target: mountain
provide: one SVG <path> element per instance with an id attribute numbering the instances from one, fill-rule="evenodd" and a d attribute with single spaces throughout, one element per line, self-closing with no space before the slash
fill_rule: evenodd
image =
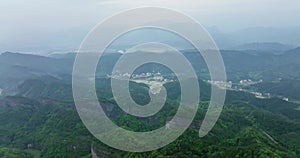
<path id="1" fill-rule="evenodd" d="M 72 101 L 73 99 L 72 95 L 72 91 L 70 83 L 66 83 L 56 78 L 49 76 L 42 76 L 44 77 L 33 79 L 29 79 L 18 85 L 16 95 L 19 95 L 30 98 L 46 98 L 54 100 L 67 101 Z"/>
<path id="2" fill-rule="evenodd" d="M 285 52 L 287 55 L 299 55 L 300 53 L 300 47 L 296 47 L 298 48 L 291 49 Z"/>
<path id="3" fill-rule="evenodd" d="M 292 49 L 296 47 L 295 46 L 287 45 L 281 43 L 271 42 L 266 42 L 262 43 L 247 43 L 239 46 L 234 49 L 235 50 L 253 50 L 261 52 L 276 54 L 282 53 L 284 52 Z"/>
<path id="4" fill-rule="evenodd" d="M 74 59 L 74 54 L 64 56 L 48 57 L 11 53 L 0 54 L 1 74 L 6 74 L 0 76 L 1 86 L 8 87 L 0 98 L 0 157 L 91 157 L 91 148 L 98 157 L 288 157 L 295 158 L 300 156 L 299 144 L 300 132 L 300 105 L 297 101 L 293 102 L 288 102 L 276 97 L 265 99 L 260 99 L 245 91 L 228 90 L 224 108 L 216 125 L 208 135 L 202 138 L 198 137 L 199 128 L 207 110 L 210 97 L 211 85 L 201 80 L 209 76 L 206 70 L 204 62 L 199 53 L 192 50 L 185 50 L 184 54 L 194 67 L 200 78 L 199 83 L 201 91 L 201 101 L 194 121 L 185 133 L 172 143 L 160 149 L 144 153 L 135 153 L 125 152 L 110 148 L 94 138 L 85 127 L 78 116 L 72 97 L 71 71 Z M 235 51 L 229 50 L 221 52 L 223 56 L 229 79 L 233 79 L 234 83 L 239 83 L 239 80 L 248 78 L 259 79 L 263 78 L 264 82 L 254 85 L 253 87 L 262 92 L 269 89 L 274 88 L 272 92 L 281 91 L 288 95 L 296 97 L 300 92 L 297 91 L 298 80 L 292 80 L 292 78 L 300 78 L 299 74 L 295 69 L 299 64 L 298 48 L 279 55 L 264 53 L 260 54 L 253 50 L 241 51 Z M 106 76 L 112 68 L 114 64 L 121 55 L 116 53 L 108 53 L 103 56 L 98 66 L 96 82 L 97 95 L 108 117 L 119 126 L 135 131 L 148 131 L 163 126 L 170 117 L 174 116 L 179 105 L 180 95 L 180 84 L 176 81 L 164 84 L 168 92 L 168 97 L 164 107 L 156 114 L 148 118 L 140 118 L 127 114 L 117 105 L 111 92 L 111 78 Z M 131 96 L 137 103 L 144 104 L 150 101 L 149 88 L 146 84 L 130 81 L 130 88 Z M 153 64 L 146 64 L 136 71 L 139 72 L 158 71 L 167 76 L 171 73 L 160 66 Z M 279 77 L 290 79 L 277 84 Z M 269 87 L 268 83 L 274 84 Z M 258 89 L 261 85 L 263 89 Z"/>
<path id="5" fill-rule="evenodd" d="M 254 50 L 263 50 L 267 48 L 275 51 L 281 53 L 282 50 L 292 49 L 295 46 L 300 46 L 300 31 L 299 27 L 288 27 L 284 28 L 268 27 L 251 27 L 242 29 L 235 31 L 225 31 L 219 28 L 215 27 L 207 27 L 208 31 L 216 42 L 220 49 L 231 49 L 235 50 L 236 49 L 243 50 L 247 49 Z M 272 45 L 279 49 L 278 50 L 269 46 L 273 46 Z M 257 45 L 258 43 L 259 47 Z"/>
<path id="6" fill-rule="evenodd" d="M 254 85 L 252 86 L 259 91 L 267 93 L 269 93 L 283 97 L 289 98 L 291 100 L 300 100 L 300 95 L 299 97 L 300 91 L 300 80 L 279 80 L 281 81 L 273 82 L 265 82 Z"/>
<path id="7" fill-rule="evenodd" d="M 300 31 L 299 27 L 288 27 L 284 28 L 268 27 L 248 27 L 250 28 L 241 29 L 241 30 L 228 33 L 229 37 L 238 41 L 240 41 L 240 45 L 246 43 L 251 43 L 256 42 L 260 43 L 267 42 L 286 43 L 292 45 L 300 45 L 299 40 L 300 42 Z"/>
<path id="8" fill-rule="evenodd" d="M 239 157 L 298 157 L 300 153 L 299 148 L 300 129 L 299 118 L 300 111 L 296 110 L 297 104 L 281 102 L 275 99 L 258 99 L 250 94 L 241 92 L 229 91 L 224 109 L 217 124 L 209 134 L 203 138 L 198 138 L 199 123 L 204 117 L 208 105 L 206 101 L 201 102 L 196 116 L 194 121 L 185 133 L 172 143 L 160 149 L 144 153 L 136 153 L 124 152 L 113 149 L 103 144 L 91 136 L 82 123 L 79 118 L 75 108 L 74 103 L 60 99 L 43 98 L 45 93 L 38 95 L 28 95 L 32 87 L 39 87 L 41 81 L 35 81 L 24 96 L 8 96 L 0 99 L 0 146 L 4 146 L 1 151 L 15 151 L 18 156 L 25 155 L 32 158 L 34 154 L 38 157 L 79 157 L 90 156 L 92 148 L 99 157 L 194 157 L 230 157 L 234 156 Z M 111 111 L 106 111 L 108 116 L 121 127 L 137 131 L 141 130 L 149 130 L 163 125 L 168 117 L 174 115 L 178 104 L 176 100 L 168 101 L 163 109 L 157 114 L 151 118 L 140 119 L 130 115 L 125 115 L 113 101 L 103 99 L 102 104 L 105 109 L 110 107 Z M 61 92 L 51 91 L 51 87 L 45 86 L 45 92 L 61 94 Z M 206 94 L 209 89 L 202 88 L 202 93 Z M 59 87 L 54 84 L 61 84 L 56 80 L 52 86 Z M 179 93 L 175 88 L 172 92 Z M 147 93 L 140 93 L 140 95 L 147 95 Z M 137 84 L 137 88 L 143 85 Z M 168 85 L 169 89 L 174 86 Z M 102 86 L 109 86 L 109 84 L 105 84 Z"/>
<path id="9" fill-rule="evenodd" d="M 17 53 L 5 52 L 0 55 L 0 88 L 5 89 L 11 91 L 16 88 L 18 84 L 22 83 L 25 80 L 48 75 L 57 77 L 64 78 L 67 74 L 71 74 L 73 60 L 67 59 L 58 59 L 35 55 L 29 54 L 23 54 Z"/>
<path id="10" fill-rule="evenodd" d="M 228 79 L 235 82 L 246 79 L 258 80 L 262 79 L 266 81 L 275 81 L 279 78 L 288 79 L 295 79 L 300 78 L 300 73 L 297 73 L 300 67 L 300 62 L 299 64 L 300 57 L 299 48 L 286 51 L 280 54 L 276 54 L 257 51 L 255 47 L 254 47 L 249 50 L 221 50 L 221 54 L 224 60 Z M 44 76 L 51 76 L 55 78 L 62 79 L 67 81 L 71 80 L 72 67 L 76 54 L 71 53 L 65 54 L 61 54 L 57 56 L 40 56 L 7 52 L 0 55 L 0 73 L 5 75 L 0 75 L 0 88 L 12 92 L 19 84 L 28 79 L 32 79 Z M 192 64 L 199 77 L 205 80 L 209 80 L 209 73 L 206 65 L 201 55 L 196 50 L 183 50 L 183 53 Z M 105 76 L 111 73 L 113 66 L 122 54 L 118 53 L 106 53 L 100 60 L 97 70 L 97 76 Z M 166 72 L 163 67 L 153 64 L 149 64 L 138 71 L 138 72 L 161 71 Z"/>

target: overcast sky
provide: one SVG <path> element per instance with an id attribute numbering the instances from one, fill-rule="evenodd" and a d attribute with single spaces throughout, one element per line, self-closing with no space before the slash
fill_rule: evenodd
<path id="1" fill-rule="evenodd" d="M 87 32 L 95 25 L 105 18 L 116 12 L 126 9 L 142 6 L 155 6 L 173 8 L 188 14 L 196 19 L 206 27 L 217 26 L 220 30 L 227 31 L 233 31 L 244 28 L 257 26 L 272 27 L 296 27 L 300 26 L 300 0 L 2 0 L 0 4 L 0 51 L 6 50 L 11 51 L 42 51 L 48 49 L 65 49 L 63 50 L 73 49 L 74 45 L 79 44 Z"/>

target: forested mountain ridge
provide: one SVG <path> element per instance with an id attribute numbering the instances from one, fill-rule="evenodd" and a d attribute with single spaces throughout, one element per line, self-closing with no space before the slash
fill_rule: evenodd
<path id="1" fill-rule="evenodd" d="M 210 84 L 206 82 L 207 73 L 198 54 L 190 51 L 184 51 L 185 55 L 192 63 L 200 77 L 201 101 L 194 121 L 185 133 L 174 142 L 163 148 L 151 152 L 141 153 L 130 153 L 113 149 L 96 140 L 83 125 L 77 113 L 72 97 L 71 72 L 74 59 L 73 54 L 66 57 L 47 57 L 10 53 L 0 54 L 1 73 L 0 80 L 0 87 L 3 91 L 0 100 L 0 157 L 91 157 L 91 148 L 98 156 L 105 157 L 296 157 L 300 156 L 299 146 L 300 138 L 300 105 L 297 101 L 297 79 L 300 74 L 295 71 L 299 65 L 300 57 L 295 49 L 278 55 L 262 54 L 250 51 L 222 51 L 229 80 L 236 84 L 242 79 L 250 78 L 254 80 L 263 79 L 261 83 L 250 85 L 250 89 L 254 89 L 262 92 L 274 94 L 274 97 L 263 99 L 257 98 L 252 94 L 245 91 L 228 90 L 224 109 L 216 125 L 210 133 L 202 139 L 198 137 L 200 124 L 204 117 L 210 97 Z M 111 119 L 117 124 L 127 129 L 136 130 L 149 130 L 164 125 L 168 117 L 172 116 L 176 111 L 180 94 L 179 85 L 176 80 L 164 85 L 168 91 L 168 98 L 164 109 L 152 118 L 142 119 L 127 115 L 117 106 L 111 93 L 110 82 L 110 76 L 106 74 L 121 54 L 113 53 L 105 56 L 100 63 L 103 67 L 99 66 L 96 81 L 96 87 L 99 99 Z M 130 85 L 133 99 L 137 102 L 141 103 L 149 101 L 148 86 L 144 84 L 131 81 Z M 156 65 L 149 65 L 141 69 L 137 73 L 151 70 L 163 72 L 168 72 Z M 284 92 L 279 94 L 294 99 L 293 101 L 285 101 L 275 96 L 279 92 Z M 296 67 L 281 67 L 286 64 L 294 64 Z M 250 58 L 253 62 L 249 62 Z"/>
<path id="2" fill-rule="evenodd" d="M 41 90 L 45 93 L 37 93 L 34 91 L 30 90 L 23 94 L 20 91 L 19 96 L 8 97 L 3 97 L 0 101 L 0 118 L 5 119 L 1 123 L 1 146 L 9 147 L 9 150 L 16 150 L 21 155 L 25 153 L 33 156 L 32 151 L 42 157 L 54 157 L 58 154 L 63 157 L 85 156 L 90 154 L 90 149 L 93 147 L 98 154 L 107 157 L 146 157 L 169 156 L 176 157 L 189 156 L 206 157 L 230 157 L 234 156 L 245 157 L 257 156 L 280 157 L 295 157 L 299 156 L 298 141 L 300 130 L 299 117 L 300 111 L 296 110 L 297 104 L 285 102 L 275 99 L 257 99 L 251 94 L 232 91 L 228 91 L 226 103 L 221 116 L 217 124 L 207 137 L 199 139 L 198 137 L 199 123 L 204 116 L 207 106 L 207 97 L 202 98 L 197 115 L 192 125 L 178 140 L 163 148 L 152 152 L 144 153 L 133 153 L 121 152 L 110 148 L 104 145 L 92 137 L 81 122 L 78 116 L 73 102 L 68 100 L 60 99 L 54 99 L 50 97 L 61 94 L 61 91 L 50 91 Z M 167 117 L 174 114 L 174 102 L 167 103 L 167 107 L 166 111 L 161 113 L 157 116 L 158 122 L 150 122 L 146 120 L 142 121 L 134 117 L 129 117 L 120 113 L 121 111 L 110 98 L 101 99 L 104 105 L 113 107 L 110 113 L 115 115 L 110 115 L 115 122 L 127 128 L 138 130 L 141 125 L 146 129 L 159 124 L 164 124 Z M 209 91 L 209 87 L 206 83 L 202 82 L 202 93 Z M 31 88 L 40 87 L 40 83 L 36 81 L 31 83 Z M 176 89 L 176 84 L 167 86 L 170 89 Z M 140 84 L 137 84 L 133 90 L 139 89 Z M 51 84 L 60 83 L 57 80 Z M 173 94 L 174 98 L 178 94 Z M 46 136 L 51 134 L 51 138 Z M 142 93 L 144 96 L 148 93 Z M 47 85 L 43 88 L 47 89 Z M 32 91 L 34 95 L 30 94 Z"/>

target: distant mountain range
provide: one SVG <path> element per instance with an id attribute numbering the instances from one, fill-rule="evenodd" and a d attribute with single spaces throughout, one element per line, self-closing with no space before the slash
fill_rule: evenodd
<path id="1" fill-rule="evenodd" d="M 293 49 L 288 49 L 293 46 L 284 45 L 279 43 L 253 43 L 240 46 L 240 50 L 220 50 L 225 63 L 228 77 L 231 80 L 237 80 L 246 78 L 257 79 L 275 80 L 277 78 L 281 78 L 294 79 L 298 77 L 300 78 L 300 73 L 298 73 L 300 66 L 300 47 Z M 0 88 L 3 87 L 9 83 L 18 83 L 26 78 L 31 78 L 39 76 L 48 75 L 60 78 L 65 78 L 66 76 L 70 79 L 73 64 L 76 53 L 58 54 L 53 54 L 50 56 L 42 56 L 27 54 L 5 52 L 0 55 L 0 73 L 5 75 L 0 75 Z M 193 50 L 182 50 L 183 54 L 191 61 L 199 73 L 207 73 L 205 64 L 200 54 Z M 107 73 L 108 74 L 114 64 L 122 54 L 118 53 L 116 49 L 116 53 L 108 53 L 101 59 L 102 63 L 99 70 L 104 71 L 103 74 Z M 236 75 L 238 71 L 240 76 Z M 277 52 L 273 49 L 279 50 Z M 207 74 L 203 75 L 207 77 Z"/>
<path id="2" fill-rule="evenodd" d="M 285 45 L 300 46 L 300 28 L 298 27 L 274 28 L 276 27 L 254 27 L 248 28 L 232 31 L 223 31 L 222 28 L 214 27 L 206 27 L 208 31 L 216 42 L 220 49 L 234 49 L 242 45 L 253 43 L 281 43 Z M 68 52 L 77 50 L 81 42 L 84 38 L 88 30 L 70 30 L 74 32 L 63 31 L 63 32 L 53 33 L 52 38 L 45 41 L 41 41 L 33 39 L 29 42 L 15 43 L 0 43 L 0 51 L 4 52 L 8 50 L 13 51 L 29 52 L 33 52 L 41 54 L 50 54 L 54 52 Z M 138 42 L 136 41 L 145 42 L 149 41 L 164 42 L 168 44 L 177 45 L 185 49 L 191 46 L 183 43 L 181 39 L 173 34 L 167 33 L 159 30 L 153 31 L 145 30 L 143 31 L 136 31 L 120 37 L 118 41 L 115 45 L 115 49 L 126 49 L 135 45 Z M 186 25 L 180 24 L 184 27 Z M 49 40 L 51 42 L 49 45 Z"/>
<path id="3" fill-rule="evenodd" d="M 300 76 L 299 68 L 300 70 L 300 47 L 295 49 L 285 50 L 290 47 L 288 46 L 276 43 L 263 43 L 259 44 L 255 43 L 242 46 L 246 50 L 220 50 L 224 60 L 227 73 L 228 80 L 237 83 L 241 80 L 250 79 L 255 81 L 262 80 L 265 82 L 269 82 L 278 81 L 279 79 L 286 80 L 298 80 Z M 0 82 L 0 88 L 3 89 L 3 94 L 12 94 L 18 87 L 22 83 L 26 80 L 38 78 L 45 76 L 51 76 L 57 79 L 67 81 L 71 81 L 72 68 L 76 53 L 58 54 L 53 54 L 47 57 L 35 55 L 5 52 L 0 55 Z M 191 62 L 200 78 L 206 80 L 210 79 L 209 73 L 203 59 L 199 53 L 194 50 L 184 50 L 183 53 Z M 122 54 L 115 52 L 117 53 L 106 53 L 101 59 L 100 64 L 98 64 L 97 75 L 105 76 L 110 73 L 115 63 Z M 151 64 L 138 71 L 140 72 L 159 71 L 163 72 L 166 70 Z M 273 45 L 280 48 L 283 51 L 273 51 Z M 40 84 L 46 86 L 52 86 L 42 83 Z M 287 94 L 293 93 L 291 90 Z"/>
<path id="4" fill-rule="evenodd" d="M 271 42 L 259 43 L 255 42 L 257 43 L 247 43 L 236 47 L 234 50 L 254 50 L 260 52 L 271 53 L 276 54 L 280 54 L 293 49 L 297 47 L 295 46 L 282 44 L 282 43 Z"/>

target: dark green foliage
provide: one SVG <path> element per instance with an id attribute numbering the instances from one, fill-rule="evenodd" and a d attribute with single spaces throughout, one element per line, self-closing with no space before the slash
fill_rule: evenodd
<path id="1" fill-rule="evenodd" d="M 220 118 L 213 130 L 208 135 L 203 138 L 198 138 L 199 121 L 204 117 L 207 106 L 207 102 L 202 102 L 194 122 L 188 130 L 174 142 L 161 149 L 145 153 L 131 153 L 119 151 L 108 147 L 93 138 L 85 128 L 77 114 L 72 102 L 60 102 L 43 99 L 29 99 L 21 97 L 7 97 L 1 100 L 1 109 L 0 118 L 2 118 L 0 126 L 2 131 L 7 132 L 1 132 L 0 143 L 10 148 L 18 148 L 19 154 L 27 154 L 28 157 L 33 156 L 27 149 L 27 144 L 33 144 L 32 148 L 39 151 L 38 155 L 41 157 L 73 157 L 89 155 L 92 146 L 99 155 L 110 157 L 253 157 L 295 157 L 299 156 L 299 140 L 300 126 L 299 121 L 284 115 L 280 111 L 272 110 L 271 106 L 277 107 L 276 101 L 268 100 L 251 101 L 248 103 L 228 99 L 227 104 L 224 109 Z M 164 124 L 167 116 L 175 115 L 175 111 L 168 109 L 169 105 L 152 119 L 141 120 L 127 115 L 116 115 L 119 117 L 111 117 L 115 122 L 127 129 L 136 130 L 142 129 L 146 131 Z M 284 106 L 287 110 L 294 111 L 299 115 L 299 111 L 294 110 L 292 106 Z M 260 106 L 265 103 L 273 103 L 272 105 Z M 108 106 L 114 106 L 108 102 L 104 104 Z M 229 93 L 229 97 L 234 95 Z M 158 121 L 153 122 L 154 118 Z"/>
<path id="2" fill-rule="evenodd" d="M 198 138 L 198 130 L 207 110 L 211 86 L 200 80 L 201 100 L 195 119 L 185 133 L 172 143 L 160 149 L 144 153 L 131 153 L 113 149 L 103 144 L 91 135 L 82 123 L 76 111 L 72 98 L 70 77 L 72 64 L 74 57 L 58 58 L 39 57 L 28 55 L 5 53 L 0 56 L 0 70 L 1 74 L 0 81 L 1 86 L 9 96 L 1 96 L 0 101 L 0 157 L 18 157 L 22 158 L 33 157 L 71 157 L 91 157 L 91 149 L 94 149 L 97 154 L 103 157 L 148 157 L 152 158 L 159 157 L 229 157 L 300 157 L 300 115 L 299 104 L 282 100 L 278 98 L 264 99 L 257 99 L 253 95 L 243 92 L 227 91 L 226 104 L 218 122 L 211 132 L 203 138 Z M 295 78 L 300 78 L 300 74 L 294 70 L 299 70 L 299 57 L 297 49 L 283 55 L 265 54 L 249 51 L 242 52 L 236 51 L 222 51 L 229 79 L 235 81 L 248 78 L 255 79 L 265 79 L 269 81 L 255 86 L 256 90 L 260 90 L 289 97 L 297 101 L 299 97 L 299 81 Z M 140 118 L 125 114 L 115 103 L 110 86 L 111 80 L 105 76 L 110 71 L 115 61 L 119 58 L 121 54 L 106 54 L 98 66 L 96 86 L 98 96 L 109 118 L 123 128 L 135 131 L 149 131 L 163 126 L 168 118 L 172 117 L 176 113 L 180 99 L 180 84 L 176 82 L 168 83 L 164 85 L 168 91 L 167 101 L 163 109 L 154 116 L 147 118 Z M 133 98 L 137 103 L 144 104 L 149 102 L 148 85 L 130 82 L 130 91 Z M 191 62 L 201 79 L 210 79 L 200 55 L 192 51 L 188 51 L 184 54 Z M 162 69 L 153 64 L 140 69 L 140 72 L 152 70 L 157 71 Z M 289 79 L 274 83 L 279 78 Z"/>

